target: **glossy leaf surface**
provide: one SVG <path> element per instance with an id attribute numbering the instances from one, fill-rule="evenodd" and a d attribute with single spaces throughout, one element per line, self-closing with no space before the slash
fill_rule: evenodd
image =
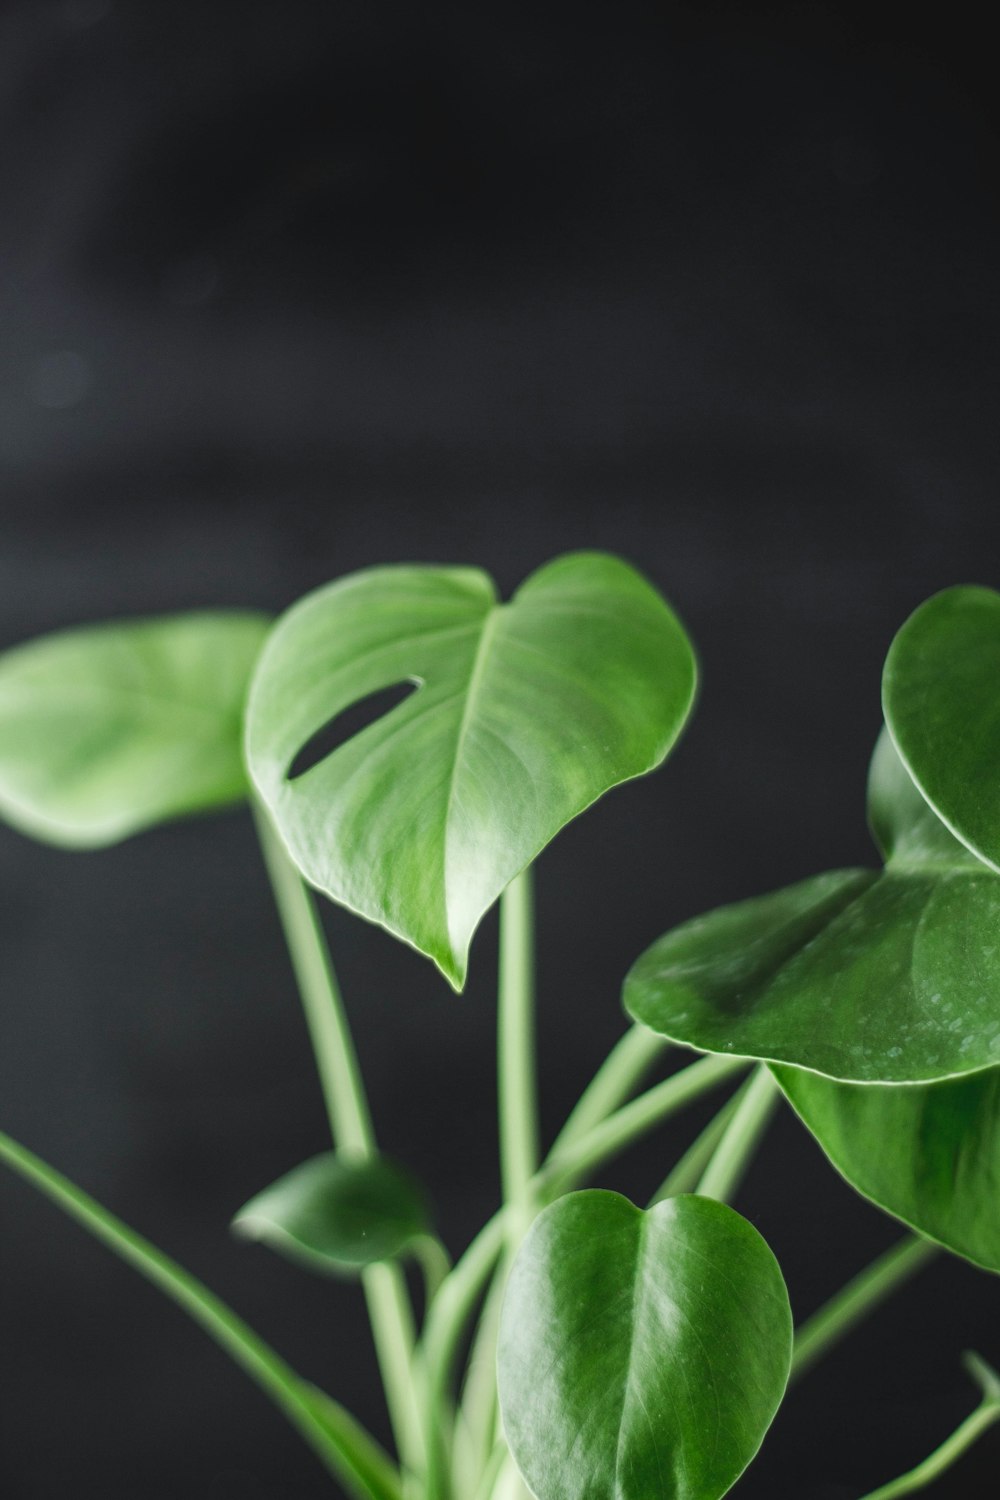
<path id="1" fill-rule="evenodd" d="M 219 611 L 97 625 L 46 636 L 9 650 L 0 659 L 0 814 L 31 836 L 64 846 L 95 847 L 109 844 L 166 819 L 231 803 L 247 794 L 247 781 L 242 759 L 242 712 L 249 676 L 269 626 L 265 617 L 241 611 Z"/>
<path id="2" fill-rule="evenodd" d="M 911 776 L 937 813 L 963 843 L 995 868 L 1000 870 L 1000 594 L 983 587 L 956 587 L 937 594 L 916 610 L 898 633 L 888 653 L 883 681 L 883 699 L 886 721 Z"/>
<path id="3" fill-rule="evenodd" d="M 469 943 L 482 914 L 563 825 L 613 785 L 652 769 L 664 758 L 682 728 L 691 704 L 696 674 L 691 648 L 674 615 L 647 582 L 621 561 L 601 554 L 573 554 L 532 574 L 509 603 L 501 604 L 487 575 L 469 569 L 399 566 L 357 573 L 303 599 L 279 621 L 263 653 L 249 699 L 247 748 L 251 773 L 294 860 L 311 884 L 430 955 L 457 989 L 464 983 Z M 288 776 L 301 751 L 341 714 L 371 694 L 407 681 L 419 689 L 299 776 Z"/>
<path id="4" fill-rule="evenodd" d="M 672 1039 L 709 1052 L 728 1052 L 796 1065 L 839 1080 L 864 1083 L 930 1081 L 967 1074 L 1000 1062 L 1000 879 L 958 843 L 934 815 L 904 770 L 888 736 L 883 732 L 873 758 L 869 792 L 870 820 L 887 860 L 884 872 L 836 871 L 687 922 L 655 943 L 631 970 L 625 985 L 625 1006 L 635 1018 Z"/>
<path id="5" fill-rule="evenodd" d="M 783 1395 L 791 1358 L 792 1320 L 780 1268 L 760 1235 L 734 1211 L 714 1200 L 685 1196 L 667 1199 L 644 1213 L 618 1194 L 595 1190 L 569 1194 L 537 1218 L 512 1267 L 501 1317 L 498 1354 L 499 1392 L 507 1440 L 530 1489 L 542 1500 L 710 1500 L 727 1492 L 756 1453 Z"/>
<path id="6" fill-rule="evenodd" d="M 335 1272 L 358 1271 L 372 1263 L 397 1258 L 430 1230 L 427 1205 L 421 1190 L 405 1172 L 383 1157 L 354 1162 L 329 1151 L 302 1164 L 250 1200 L 233 1219 L 233 1229 L 315 1269 Z"/>
<path id="7" fill-rule="evenodd" d="M 791 1103 L 839 1172 L 858 1192 L 924 1235 L 987 1269 L 1000 1272 L 1000 1070 L 993 1068 L 956 1081 L 914 1086 L 863 1086 L 837 1083 L 800 1070 L 782 1067 L 772 1070 Z"/>

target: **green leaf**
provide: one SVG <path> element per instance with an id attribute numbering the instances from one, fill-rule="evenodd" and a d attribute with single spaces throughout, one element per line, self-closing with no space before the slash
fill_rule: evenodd
<path id="1" fill-rule="evenodd" d="M 792 1326 L 787 1294 L 778 1264 L 762 1238 L 739 1214 L 712 1199 L 684 1196 L 664 1200 L 645 1213 L 615 1193 L 593 1190 L 565 1196 L 539 1215 L 515 1259 L 502 1309 L 498 1354 L 499 1391 L 507 1442 L 530 1489 L 542 1500 L 711 1500 L 727 1492 L 757 1452 L 784 1392 L 791 1358 Z"/>
<path id="2" fill-rule="evenodd" d="M 292 856 L 306 878 L 330 897 L 391 931 L 434 959 L 455 988 L 463 986 L 471 937 L 484 912 L 562 826 L 613 785 L 651 770 L 664 759 L 685 722 L 694 694 L 695 668 L 692 650 L 676 618 L 653 588 L 622 561 L 599 554 L 572 554 L 532 574 L 507 604 L 500 604 L 488 576 L 469 569 L 401 566 L 358 573 L 304 598 L 277 623 L 255 674 L 248 709 L 247 755 L 252 776 Z M 302 774 L 289 775 L 305 747 L 350 707 L 386 688 L 409 681 L 419 689 Z"/>
<path id="3" fill-rule="evenodd" d="M 422 1191 L 409 1176 L 383 1156 L 355 1161 L 330 1152 L 311 1158 L 250 1200 L 233 1219 L 233 1229 L 317 1270 L 352 1273 L 376 1262 L 398 1258 L 431 1232 L 427 1205 Z"/>
<path id="4" fill-rule="evenodd" d="M 988 1069 L 965 1079 L 921 1086 L 871 1086 L 842 1084 L 796 1069 L 781 1067 L 772 1070 L 788 1099 L 838 1171 L 861 1194 L 929 1239 L 987 1269 L 1000 1273 L 1000 1069 Z"/>
<path id="5" fill-rule="evenodd" d="M 242 709 L 250 673 L 269 626 L 264 616 L 240 611 L 219 611 L 96 625 L 50 635 L 13 648 L 0 657 L 0 812 L 23 832 L 58 845 L 81 848 L 108 845 L 165 819 L 233 803 L 248 793 L 241 748 Z"/>
<path id="6" fill-rule="evenodd" d="M 922 794 L 963 844 L 994 868 L 1000 870 L 1000 594 L 983 587 L 955 587 L 938 594 L 919 607 L 899 631 L 888 653 L 883 680 L 883 702 L 886 720 L 905 765 Z"/>
<path id="7" fill-rule="evenodd" d="M 873 758 L 869 792 L 870 820 L 888 861 L 883 873 L 854 870 L 829 873 L 690 921 L 659 940 L 638 961 L 626 979 L 624 997 L 629 1014 L 664 1036 L 704 1051 L 748 1056 L 805 1068 L 841 1081 L 868 1083 L 927 1082 L 969 1074 L 1000 1062 L 1000 879 L 956 841 L 937 820 L 902 768 L 888 736 L 883 733 Z"/>

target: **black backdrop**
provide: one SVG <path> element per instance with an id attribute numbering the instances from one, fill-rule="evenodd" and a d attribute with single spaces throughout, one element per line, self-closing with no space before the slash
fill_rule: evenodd
<path id="1" fill-rule="evenodd" d="M 612 548 L 643 567 L 675 604 L 697 642 L 704 672 L 701 704 L 676 758 L 656 777 L 619 790 L 561 836 L 540 861 L 540 1043 L 548 1134 L 622 1026 L 617 995 L 625 968 L 654 935 L 696 911 L 834 866 L 870 861 L 862 786 L 879 719 L 879 669 L 892 632 L 927 593 L 961 580 L 996 584 L 997 144 L 984 40 L 851 21 L 831 5 L 582 6 L 203 3 L 28 2 L 0 11 L 0 313 L 0 646 L 76 621 L 221 603 L 281 608 L 312 585 L 369 563 L 406 559 L 481 563 L 509 590 L 538 562 L 579 545 Z M 217 1287 L 303 1370 L 385 1429 L 358 1295 L 229 1239 L 227 1218 L 254 1190 L 325 1144 L 323 1115 L 283 950 L 245 814 L 175 825 L 97 855 L 65 855 L 0 829 L 0 1121 Z M 253 1388 L 175 1311 L 18 1182 L 0 1180 L 0 1490 L 5 1496 L 308 1497 L 330 1493 L 322 1472 Z M 384 1145 L 431 1182 L 445 1236 L 457 1250 L 496 1202 L 491 1071 L 493 918 L 477 938 L 468 995 L 455 999 L 427 963 L 360 921 L 330 910 L 329 925 Z M 995 1282 L 959 1264 L 934 1266 L 791 1397 L 739 1495 L 848 1500 L 915 1461 L 973 1402 L 957 1356 L 969 1344 L 1000 1360 Z M 738 1202 L 773 1244 L 803 1315 L 898 1233 L 850 1194 L 790 1119 L 779 1120 Z M 691 1133 L 679 1125 L 609 1178 L 639 1197 Z M 998 1445 L 991 1438 L 935 1493 L 993 1496 Z"/>

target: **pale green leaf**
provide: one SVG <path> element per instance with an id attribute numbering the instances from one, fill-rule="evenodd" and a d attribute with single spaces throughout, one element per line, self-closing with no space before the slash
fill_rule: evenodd
<path id="1" fill-rule="evenodd" d="M 601 554 L 572 554 L 541 568 L 503 605 L 487 575 L 470 569 L 400 566 L 357 573 L 306 597 L 277 622 L 253 681 L 248 712 L 247 754 L 252 776 L 295 862 L 309 881 L 336 901 L 382 925 L 433 958 L 456 989 L 463 985 L 471 936 L 486 909 L 564 824 L 612 786 L 660 764 L 685 723 L 695 687 L 692 649 L 674 615 L 647 582 L 621 561 Z M 303 748 L 343 712 L 378 691 L 403 683 L 418 685 L 405 700 L 301 774 L 290 775 Z"/>
<path id="2" fill-rule="evenodd" d="M 236 802 L 247 795 L 248 787 L 242 759 L 242 710 L 250 673 L 269 626 L 264 616 L 240 611 L 215 611 L 93 625 L 38 638 L 0 655 L 0 813 L 26 834 L 69 847 L 96 847 L 112 843 L 163 820 Z"/>

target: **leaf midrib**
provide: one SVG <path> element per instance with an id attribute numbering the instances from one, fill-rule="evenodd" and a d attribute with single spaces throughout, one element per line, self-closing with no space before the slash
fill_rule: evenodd
<path id="1" fill-rule="evenodd" d="M 445 921 L 450 942 L 452 941 L 450 917 L 449 886 L 449 861 L 452 819 L 456 788 L 468 733 L 485 670 L 488 652 L 504 605 L 493 604 L 484 618 L 479 642 L 475 652 L 465 693 L 465 701 L 456 737 L 444 814 L 443 882 L 445 906 Z"/>

